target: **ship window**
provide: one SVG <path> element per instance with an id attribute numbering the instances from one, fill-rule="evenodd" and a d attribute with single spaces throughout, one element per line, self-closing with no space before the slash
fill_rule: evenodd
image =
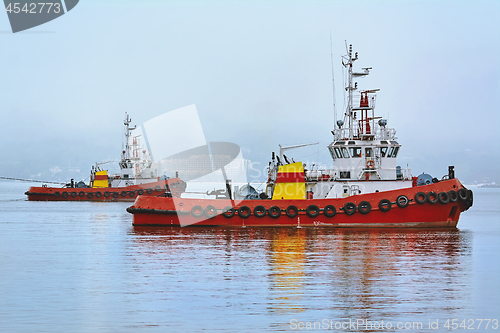
<path id="1" fill-rule="evenodd" d="M 342 156 L 339 148 L 335 147 L 334 149 L 336 157 L 338 158 L 342 158 Z"/>
<path id="2" fill-rule="evenodd" d="M 394 147 L 391 147 L 389 150 L 389 152 L 387 156 L 388 157 L 393 157 Z"/>
<path id="3" fill-rule="evenodd" d="M 390 141 L 392 145 L 393 144 L 397 145 L 398 143 L 395 141 Z"/>
<path id="4" fill-rule="evenodd" d="M 334 151 L 332 147 L 329 147 L 329 150 L 332 158 L 335 159 L 336 159 L 336 157 L 334 153 Z"/>
<path id="5" fill-rule="evenodd" d="M 388 144 L 388 142 L 383 140 L 382 139 L 381 144 Z"/>
<path id="6" fill-rule="evenodd" d="M 342 147 L 342 153 L 344 158 L 349 158 L 349 155 L 347 149 L 344 147 Z"/>
<path id="7" fill-rule="evenodd" d="M 132 163 L 128 163 L 128 168 L 133 168 Z"/>
<path id="8" fill-rule="evenodd" d="M 125 168 L 127 168 L 127 164 L 125 163 L 121 163 L 120 165 L 122 169 Z"/>
<path id="9" fill-rule="evenodd" d="M 380 150 L 381 152 L 381 156 L 384 157 L 386 156 L 387 148 L 389 147 L 381 147 Z"/>
<path id="10" fill-rule="evenodd" d="M 339 141 L 334 144 L 336 145 L 343 145 L 346 143 L 343 141 Z"/>
<path id="11" fill-rule="evenodd" d="M 355 145 L 356 144 L 355 141 L 348 141 L 348 145 L 349 144 Z"/>
<path id="12" fill-rule="evenodd" d="M 365 156 L 368 157 L 372 157 L 372 148 L 365 148 Z"/>
<path id="13" fill-rule="evenodd" d="M 393 152 L 392 157 L 395 158 L 396 157 L 398 153 L 399 147 L 395 147 Z"/>
<path id="14" fill-rule="evenodd" d="M 340 174 L 340 178 L 345 179 L 351 178 L 350 173 L 350 171 L 341 171 Z"/>
<path id="15" fill-rule="evenodd" d="M 361 157 L 361 147 L 350 147 L 349 149 L 352 157 Z"/>

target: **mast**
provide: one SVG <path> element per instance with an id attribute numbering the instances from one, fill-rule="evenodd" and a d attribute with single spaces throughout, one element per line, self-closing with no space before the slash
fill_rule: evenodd
<path id="1" fill-rule="evenodd" d="M 127 113 L 125 113 L 126 117 L 124 121 L 125 129 L 124 128 L 125 142 L 125 146 L 123 150 L 123 153 L 122 160 L 130 160 L 130 146 L 129 139 L 132 131 L 136 129 L 136 126 L 130 127 L 131 119 Z"/>

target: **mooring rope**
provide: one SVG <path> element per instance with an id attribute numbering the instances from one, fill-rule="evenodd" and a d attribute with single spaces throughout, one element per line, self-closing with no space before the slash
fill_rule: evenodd
<path id="1" fill-rule="evenodd" d="M 36 180 L 26 179 L 22 179 L 6 177 L 0 177 L 0 179 L 11 180 L 21 181 L 30 182 L 50 183 L 55 184 L 60 184 L 64 185 L 67 183 L 56 182 L 46 181 Z"/>

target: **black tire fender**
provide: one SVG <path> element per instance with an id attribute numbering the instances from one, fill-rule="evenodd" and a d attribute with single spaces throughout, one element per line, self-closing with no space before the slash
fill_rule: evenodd
<path id="1" fill-rule="evenodd" d="M 459 189 L 457 193 L 459 198 L 464 201 L 465 201 L 469 198 L 469 194 L 466 189 L 462 188 L 460 189 Z"/>
<path id="2" fill-rule="evenodd" d="M 446 192 L 440 192 L 438 195 L 438 199 L 441 204 L 446 204 L 450 202 L 450 197 L 448 193 Z"/>
<path id="3" fill-rule="evenodd" d="M 434 204 L 438 202 L 438 196 L 435 191 L 431 191 L 427 193 L 427 201 L 432 204 Z"/>
<path id="4" fill-rule="evenodd" d="M 396 200 L 396 203 L 399 208 L 406 208 L 409 204 L 409 200 L 407 196 L 403 195 L 399 195 Z"/>
<path id="5" fill-rule="evenodd" d="M 235 214 L 235 209 L 232 207 L 228 206 L 223 209 L 222 214 L 224 217 L 229 218 L 233 217 Z"/>
<path id="6" fill-rule="evenodd" d="M 318 216 L 320 212 L 319 207 L 316 205 L 309 205 L 306 209 L 306 213 L 309 217 L 313 218 Z"/>
<path id="7" fill-rule="evenodd" d="M 198 218 L 202 216 L 204 214 L 204 210 L 200 205 L 196 205 L 191 208 L 191 213 L 194 217 Z"/>
<path id="8" fill-rule="evenodd" d="M 331 218 L 335 216 L 336 214 L 336 208 L 332 205 L 328 205 L 324 207 L 323 212 L 323 213 L 326 217 Z"/>
<path id="9" fill-rule="evenodd" d="M 254 208 L 253 212 L 255 216 L 261 218 L 265 216 L 266 214 L 266 209 L 263 205 L 259 205 Z"/>
<path id="10" fill-rule="evenodd" d="M 379 210 L 383 212 L 387 212 L 391 210 L 392 206 L 392 202 L 390 200 L 386 199 L 382 199 L 379 203 L 378 208 L 379 206 Z"/>
<path id="11" fill-rule="evenodd" d="M 293 205 L 289 205 L 286 210 L 286 214 L 289 218 L 293 218 L 297 216 L 298 214 L 298 208 L 295 206 Z"/>
<path id="12" fill-rule="evenodd" d="M 416 203 L 420 204 L 423 204 L 427 202 L 427 195 L 423 192 L 419 192 L 417 193 L 416 193 L 414 198 Z"/>
<path id="13" fill-rule="evenodd" d="M 455 202 L 458 200 L 458 195 L 456 191 L 454 190 L 450 190 L 449 192 L 448 190 L 448 194 L 450 201 L 450 202 L 454 203 Z"/>
<path id="14" fill-rule="evenodd" d="M 217 210 L 214 206 L 210 205 L 209 205 L 205 208 L 204 213 L 204 215 L 208 218 L 215 218 L 213 217 L 217 216 Z"/>
<path id="15" fill-rule="evenodd" d="M 269 216 L 271 216 L 273 218 L 278 218 L 281 214 L 281 210 L 280 208 L 276 206 L 272 206 L 268 211 Z"/>
<path id="16" fill-rule="evenodd" d="M 371 210 L 372 206 L 371 205 L 368 201 L 361 201 L 358 206 L 358 211 L 363 214 L 368 214 Z"/>
<path id="17" fill-rule="evenodd" d="M 251 209 L 247 206 L 243 206 L 238 209 L 238 216 L 245 219 L 249 217 L 251 214 Z"/>
<path id="18" fill-rule="evenodd" d="M 354 203 L 350 202 L 347 202 L 343 207 L 344 212 L 348 215 L 352 215 L 356 212 L 357 208 L 357 207 Z"/>

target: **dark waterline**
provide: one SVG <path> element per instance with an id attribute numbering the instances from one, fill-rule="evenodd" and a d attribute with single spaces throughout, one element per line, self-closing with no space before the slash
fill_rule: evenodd
<path id="1" fill-rule="evenodd" d="M 390 323 L 422 322 L 422 331 L 437 332 L 428 328 L 429 322 L 439 321 L 439 332 L 447 319 L 499 318 L 500 310 L 498 279 L 500 243 L 500 189 L 474 189 L 474 206 L 462 215 L 457 229 L 397 230 L 302 228 L 183 228 L 164 229 L 131 227 L 131 215 L 125 211 L 129 203 L 27 202 L 22 193 L 29 187 L 24 183 L 0 182 L 0 332 L 139 332 L 218 331 L 229 332 L 294 331 L 292 323 L 342 323 L 359 320 Z M 338 330 L 349 332 L 362 331 L 393 332 L 397 329 L 366 329 L 362 327 Z"/>

